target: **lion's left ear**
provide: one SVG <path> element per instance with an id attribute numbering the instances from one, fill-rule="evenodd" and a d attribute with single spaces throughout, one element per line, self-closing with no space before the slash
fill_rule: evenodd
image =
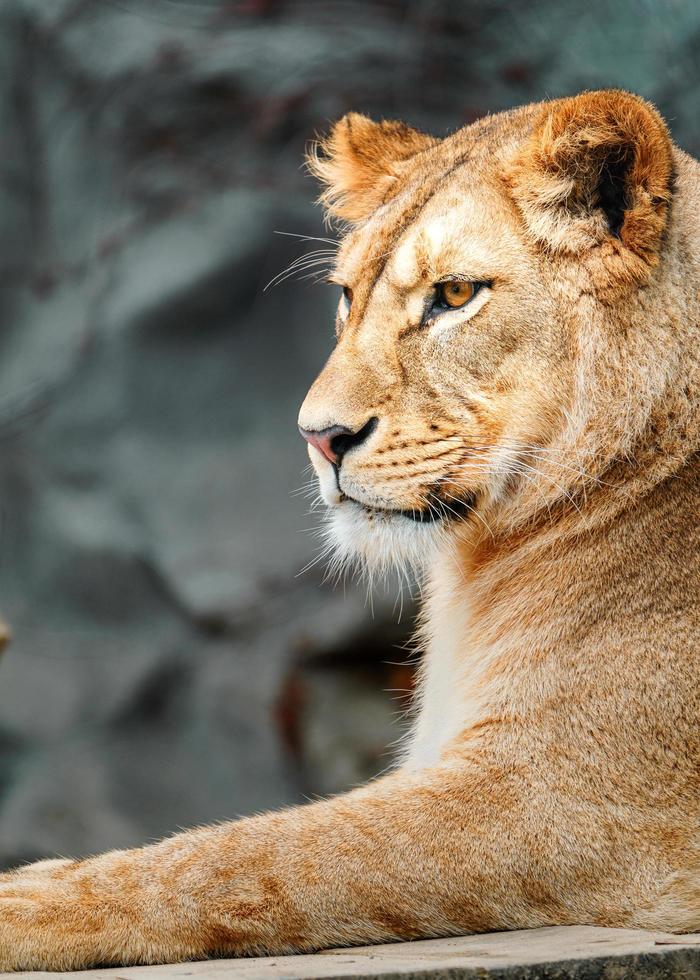
<path id="1" fill-rule="evenodd" d="M 325 138 L 312 145 L 307 157 L 307 165 L 311 173 L 320 180 L 324 189 L 319 199 L 329 216 L 353 223 L 363 220 L 382 203 L 390 198 L 398 187 L 398 178 L 401 165 L 420 151 L 434 144 L 438 141 L 400 122 L 392 121 L 376 122 L 363 115 L 351 112 L 340 119 Z"/>
<path id="2" fill-rule="evenodd" d="M 506 175 L 514 197 L 533 236 L 552 250 L 576 254 L 607 241 L 623 245 L 632 268 L 655 265 L 668 218 L 673 168 L 672 146 L 666 125 L 654 107 L 637 96 L 621 91 L 607 89 L 556 101 L 546 106 L 527 143 L 519 150 Z"/>

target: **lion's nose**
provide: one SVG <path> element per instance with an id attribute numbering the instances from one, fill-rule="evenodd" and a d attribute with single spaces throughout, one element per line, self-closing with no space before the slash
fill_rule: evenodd
<path id="1" fill-rule="evenodd" d="M 372 417 L 361 427 L 355 430 L 343 425 L 336 425 L 320 430 L 307 430 L 299 426 L 299 430 L 304 439 L 318 450 L 334 465 L 340 466 L 343 458 L 348 451 L 362 444 L 369 437 L 376 427 L 378 421 L 377 417 Z"/>

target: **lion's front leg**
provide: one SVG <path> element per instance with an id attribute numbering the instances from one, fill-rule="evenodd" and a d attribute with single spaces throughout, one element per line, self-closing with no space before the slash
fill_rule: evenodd
<path id="1" fill-rule="evenodd" d="M 346 945 L 545 924 L 566 919 L 564 887 L 549 879 L 540 905 L 537 890 L 520 888 L 529 857 L 521 805 L 532 807 L 532 793 L 510 784 L 513 777 L 473 765 L 409 777 L 397 772 L 355 792 L 323 802 L 182 834 L 152 846 L 38 870 L 20 871 L 0 881 L 0 969 L 69 969 L 97 965 L 166 962 L 220 955 L 277 954 Z M 543 875 L 542 855 L 537 856 L 537 874 Z M 575 896 L 580 908 L 585 896 Z"/>
<path id="2" fill-rule="evenodd" d="M 167 958 L 180 959 L 193 952 L 178 940 L 186 934 L 170 921 L 166 906 L 158 910 L 150 897 L 146 877 L 148 847 L 141 850 L 116 852 L 85 861 L 56 860 L 39 862 L 0 876 L 0 971 L 35 969 L 68 970 L 101 964 L 162 962 Z M 169 935 L 165 945 L 159 941 L 159 935 Z"/>

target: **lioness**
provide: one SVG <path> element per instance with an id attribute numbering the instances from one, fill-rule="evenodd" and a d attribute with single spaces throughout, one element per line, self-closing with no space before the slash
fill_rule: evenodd
<path id="1" fill-rule="evenodd" d="M 341 120 L 311 159 L 330 215 L 348 224 L 332 277 L 343 290 L 337 314 L 338 345 L 302 407 L 299 421 L 330 513 L 330 533 L 340 555 L 380 566 L 393 559 L 426 568 L 422 636 L 425 652 L 415 726 L 396 770 L 347 795 L 284 811 L 184 833 L 151 846 L 78 861 L 43 862 L 0 877 L 0 966 L 7 970 L 171 961 L 225 954 L 285 953 L 331 946 L 569 923 L 700 930 L 700 533 L 698 529 L 700 461 L 700 167 L 671 143 L 665 124 L 651 105 L 623 91 L 600 91 L 498 114 L 438 140 L 395 122 L 376 123 L 353 113 Z"/>

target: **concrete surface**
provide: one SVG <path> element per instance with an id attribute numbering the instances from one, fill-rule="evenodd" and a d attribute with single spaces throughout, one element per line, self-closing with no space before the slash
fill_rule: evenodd
<path id="1" fill-rule="evenodd" d="M 101 969 L 62 975 L 100 980 L 178 980 L 186 977 L 240 980 L 330 980 L 334 978 L 372 978 L 376 980 L 439 978 L 458 980 L 462 978 L 518 978 L 556 980 L 571 978 L 579 980 L 642 978 L 691 980 L 700 976 L 700 934 L 680 936 L 634 930 L 587 927 L 554 927 L 540 929 L 326 951 L 312 955 L 220 960 L 164 966 Z M 34 972 L 19 974 L 0 974 L 4 977 L 55 977 L 59 974 Z"/>

